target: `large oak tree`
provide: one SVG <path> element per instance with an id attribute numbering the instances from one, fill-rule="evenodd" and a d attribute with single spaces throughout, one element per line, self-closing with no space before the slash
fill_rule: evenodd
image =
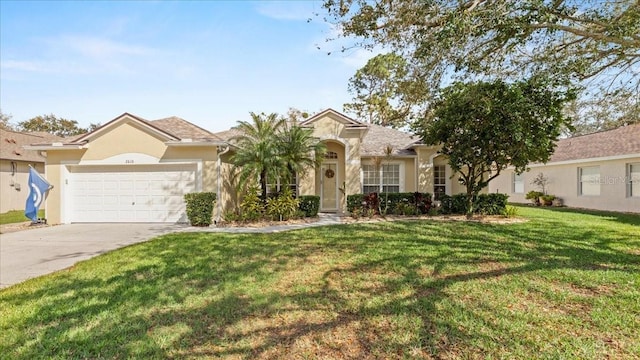
<path id="1" fill-rule="evenodd" d="M 434 92 L 451 79 L 496 78 L 515 80 L 536 75 L 552 79 L 561 85 L 580 85 L 585 88 L 582 106 L 600 107 L 601 103 L 595 100 L 618 96 L 623 102 L 629 93 L 637 95 L 640 91 L 640 3 L 636 0 L 506 0 L 502 1 L 480 0 L 433 0 L 415 1 L 393 0 L 324 0 L 324 6 L 328 11 L 327 21 L 334 23 L 342 36 L 354 39 L 353 45 L 367 48 L 380 47 L 390 50 L 406 59 L 413 78 L 424 83 L 424 92 Z M 637 122 L 640 117 L 636 100 L 635 109 L 624 121 Z M 417 97 L 422 100 L 429 97 Z"/>

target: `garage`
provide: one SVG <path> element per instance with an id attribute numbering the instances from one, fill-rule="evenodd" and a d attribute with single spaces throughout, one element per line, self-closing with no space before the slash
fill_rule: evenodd
<path id="1" fill-rule="evenodd" d="M 66 184 L 66 191 L 68 222 L 187 222 L 183 195 L 197 190 L 196 181 L 197 165 L 193 164 L 128 165 L 76 166 L 68 166 L 68 174 Z"/>

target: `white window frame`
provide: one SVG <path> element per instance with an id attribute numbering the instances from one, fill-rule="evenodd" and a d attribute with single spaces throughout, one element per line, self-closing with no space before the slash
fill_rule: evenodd
<path id="1" fill-rule="evenodd" d="M 361 192 L 365 195 L 365 187 L 377 186 L 377 192 L 382 193 L 385 186 L 398 186 L 398 192 L 404 192 L 405 176 L 404 162 L 400 161 L 392 161 L 388 162 L 386 161 L 382 164 L 381 164 L 378 170 L 377 178 L 378 184 L 365 184 L 365 166 L 376 166 L 372 163 L 363 163 L 361 169 Z M 397 165 L 399 170 L 398 178 L 399 184 L 384 184 L 384 166 L 395 166 Z"/>
<path id="2" fill-rule="evenodd" d="M 640 197 L 640 163 L 628 163 L 627 166 L 627 197 Z"/>
<path id="3" fill-rule="evenodd" d="M 590 166 L 578 167 L 578 196 L 600 196 L 601 192 L 600 175 L 600 166 L 596 165 Z M 587 193 L 584 192 L 588 189 Z"/>
<path id="4" fill-rule="evenodd" d="M 441 193 L 446 195 L 448 193 L 447 176 L 447 166 L 443 164 L 437 165 L 437 164 L 433 166 L 433 187 L 434 197 L 438 200 L 439 200 L 437 197 L 438 193 L 436 190 L 437 187 L 443 187 L 444 189 L 445 190 Z M 435 181 L 437 180 L 438 168 L 442 168 L 442 178 L 443 182 L 444 183 L 440 184 Z"/>
<path id="5" fill-rule="evenodd" d="M 524 175 L 524 173 L 518 174 L 515 172 L 513 172 L 512 179 L 512 193 L 519 194 L 524 194 L 525 190 Z M 518 184 L 520 184 L 520 188 L 519 190 Z"/>
<path id="6" fill-rule="evenodd" d="M 276 194 L 282 191 L 283 187 L 288 186 L 290 187 L 288 188 L 294 188 L 293 194 L 294 198 L 298 196 L 299 188 L 299 181 L 298 174 L 296 173 L 292 183 L 288 184 L 283 184 L 280 177 L 277 178 L 275 183 L 267 183 L 267 194 Z M 274 190 L 276 191 L 271 191 Z"/>

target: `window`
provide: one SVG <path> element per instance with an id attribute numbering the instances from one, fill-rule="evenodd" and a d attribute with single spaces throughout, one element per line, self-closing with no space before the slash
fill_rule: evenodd
<path id="1" fill-rule="evenodd" d="M 446 193 L 446 170 L 445 165 L 434 165 L 434 199 L 439 200 L 442 195 Z"/>
<path id="2" fill-rule="evenodd" d="M 387 164 L 383 165 L 378 168 L 375 165 L 365 164 L 362 165 L 363 177 L 363 193 L 366 194 L 374 192 L 387 192 L 396 193 L 400 192 L 401 188 L 400 184 L 401 180 L 401 173 L 400 164 Z"/>
<path id="3" fill-rule="evenodd" d="M 379 176 L 379 172 L 374 165 L 362 165 L 363 173 L 363 193 L 368 194 L 372 192 L 379 192 L 380 184 Z"/>
<path id="4" fill-rule="evenodd" d="M 524 193 L 524 183 L 523 174 L 519 174 L 515 173 L 513 175 L 513 193 Z"/>
<path id="5" fill-rule="evenodd" d="M 338 157 L 337 153 L 332 151 L 327 151 L 325 155 L 325 159 L 338 159 Z"/>
<path id="6" fill-rule="evenodd" d="M 628 165 L 628 197 L 640 197 L 640 163 L 634 163 Z"/>
<path id="7" fill-rule="evenodd" d="M 267 194 L 277 194 L 283 190 L 287 185 L 291 190 L 294 197 L 297 196 L 297 184 L 298 180 L 297 178 L 297 174 L 294 173 L 291 177 L 291 184 L 286 184 L 283 179 L 279 178 L 275 179 L 268 179 L 267 190 Z"/>
<path id="8" fill-rule="evenodd" d="M 592 166 L 590 167 L 585 167 L 579 168 L 579 195 L 590 196 L 596 196 L 600 195 L 600 173 L 599 166 Z"/>

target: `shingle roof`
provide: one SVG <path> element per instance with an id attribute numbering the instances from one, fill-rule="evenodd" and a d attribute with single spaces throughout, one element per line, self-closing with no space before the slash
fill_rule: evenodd
<path id="1" fill-rule="evenodd" d="M 640 124 L 635 124 L 621 127 L 616 129 L 558 140 L 556 149 L 549 162 L 556 162 L 595 158 L 616 156 L 640 153 Z"/>
<path id="2" fill-rule="evenodd" d="M 201 141 L 221 141 L 221 138 L 206 130 L 181 118 L 174 116 L 171 117 L 149 121 L 147 122 L 160 129 L 180 139 L 189 139 Z"/>
<path id="3" fill-rule="evenodd" d="M 214 135 L 220 138 L 225 141 L 229 141 L 234 137 L 239 136 L 243 133 L 238 128 L 234 127 L 220 132 L 215 133 Z"/>
<path id="4" fill-rule="evenodd" d="M 418 136 L 408 133 L 374 124 L 368 124 L 368 129 L 362 141 L 361 150 L 361 156 L 384 156 L 386 147 L 390 145 L 393 149 L 392 155 L 399 156 L 416 155 L 415 151 L 410 147 L 421 142 Z"/>
<path id="5" fill-rule="evenodd" d="M 397 130 L 373 124 L 362 124 L 360 125 L 368 127 L 366 134 L 363 138 L 360 153 L 361 156 L 384 156 L 386 147 L 390 145 L 393 149 L 392 155 L 397 156 L 411 156 L 416 155 L 416 151 L 410 148 L 414 145 L 420 143 L 420 139 L 415 135 Z M 233 137 L 241 135 L 241 131 L 236 128 L 232 128 L 224 131 L 215 133 L 215 135 L 228 142 Z"/>
<path id="6" fill-rule="evenodd" d="M 19 132 L 0 129 L 0 158 L 2 159 L 33 162 L 44 162 L 45 158 L 38 153 L 40 152 L 33 150 L 26 150 L 22 147 L 33 143 L 49 141 L 50 142 L 63 139 L 61 137 L 51 134 L 43 132 Z"/>
<path id="7" fill-rule="evenodd" d="M 101 129 L 115 121 L 127 116 L 143 123 L 152 128 L 173 138 L 180 140 L 185 139 L 189 139 L 200 142 L 222 142 L 222 139 L 210 132 L 181 118 L 175 116 L 154 120 L 147 120 L 131 114 L 126 113 L 110 121 L 92 132 L 70 137 L 64 139 L 64 144 L 72 144 L 83 143 L 85 137 L 89 137 L 92 133 Z M 47 145 L 47 143 L 41 141 L 36 143 L 31 143 L 31 145 Z"/>

